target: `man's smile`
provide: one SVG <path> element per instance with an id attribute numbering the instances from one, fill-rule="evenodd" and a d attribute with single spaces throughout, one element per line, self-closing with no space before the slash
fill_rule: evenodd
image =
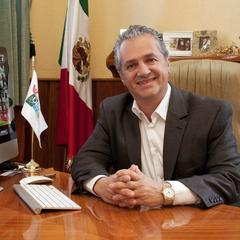
<path id="1" fill-rule="evenodd" d="M 153 78 L 142 79 L 138 79 L 136 83 L 138 84 L 136 85 L 145 85 L 152 82 L 156 80 L 156 77 L 151 77 Z"/>

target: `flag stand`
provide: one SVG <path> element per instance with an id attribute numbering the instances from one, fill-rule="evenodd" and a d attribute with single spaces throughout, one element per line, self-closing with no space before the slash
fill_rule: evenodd
<path id="1" fill-rule="evenodd" d="M 67 172 L 71 172 L 71 168 L 72 162 L 73 159 L 67 157 L 65 164 L 65 171 Z"/>
<path id="2" fill-rule="evenodd" d="M 25 166 L 24 170 L 31 173 L 35 173 L 41 170 L 41 168 L 40 168 L 38 163 L 36 162 L 35 161 L 33 157 L 34 140 L 34 133 L 32 129 L 31 131 L 31 159 Z"/>
<path id="3" fill-rule="evenodd" d="M 36 162 L 35 161 L 33 156 L 34 148 L 33 150 L 34 146 L 34 132 L 32 128 L 31 129 L 31 157 L 30 161 L 26 164 L 24 170 L 31 173 L 35 173 L 41 170 L 41 168 L 40 168 L 38 163 Z M 32 57 L 32 70 L 36 69 L 35 68 L 35 60 L 33 55 Z"/>

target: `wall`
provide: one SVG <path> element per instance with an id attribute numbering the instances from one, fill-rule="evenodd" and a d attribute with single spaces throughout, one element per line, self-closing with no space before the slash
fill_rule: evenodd
<path id="1" fill-rule="evenodd" d="M 239 28 L 240 16 L 239 12 L 240 4 L 240 0 L 180 0 L 103 0 L 89 0 L 90 23 L 89 30 L 92 47 L 92 74 L 93 78 L 104 78 L 111 77 L 111 73 L 107 69 L 105 64 L 106 58 L 111 51 L 118 34 L 120 28 L 125 28 L 130 24 L 145 24 L 155 28 L 161 31 L 173 31 L 214 30 L 218 30 L 218 37 L 220 45 L 230 44 L 233 42 L 239 43 Z M 33 0 L 31 11 L 31 30 L 36 43 L 37 55 L 37 60 L 36 65 L 39 78 L 59 78 L 58 54 L 59 52 L 66 8 L 67 4 L 67 0 L 40 0 L 42 1 Z"/>
<path id="2" fill-rule="evenodd" d="M 36 67 L 39 78 L 59 78 L 59 73 L 58 56 L 61 43 L 62 32 L 63 30 L 65 13 L 67 4 L 67 0 L 32 0 L 31 10 L 30 17 L 30 31 L 32 32 L 32 36 L 36 46 Z"/>

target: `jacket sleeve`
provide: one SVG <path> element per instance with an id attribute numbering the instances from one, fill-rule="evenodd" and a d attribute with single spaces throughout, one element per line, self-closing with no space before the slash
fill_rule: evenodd
<path id="1" fill-rule="evenodd" d="M 201 200 L 201 207 L 210 207 L 222 203 L 231 203 L 239 200 L 240 186 L 240 159 L 239 154 L 237 151 L 236 141 L 232 131 L 232 111 L 230 105 L 226 103 L 223 103 L 216 116 L 209 132 L 207 145 L 206 168 L 206 174 L 200 175 L 196 175 L 178 180 L 180 181 L 198 195 Z"/>
<path id="2" fill-rule="evenodd" d="M 73 162 L 71 169 L 72 177 L 80 191 L 83 190 L 82 187 L 83 181 L 94 177 L 97 175 L 108 175 L 108 171 L 111 166 L 111 150 L 109 140 L 109 136 L 107 124 L 106 115 L 103 105 L 101 105 L 100 112 L 100 116 L 97 122 L 94 130 L 92 134 L 78 152 L 76 156 L 74 157 Z"/>

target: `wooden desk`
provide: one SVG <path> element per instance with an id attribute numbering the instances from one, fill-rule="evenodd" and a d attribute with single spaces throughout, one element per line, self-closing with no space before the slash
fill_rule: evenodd
<path id="1" fill-rule="evenodd" d="M 55 211 L 45 212 L 39 215 L 34 215 L 31 211 L 13 191 L 12 185 L 17 182 L 22 178 L 21 174 L 14 177 L 0 177 L 0 185 L 5 188 L 0 194 L 0 240 L 16 239 L 33 240 L 41 239 L 46 240 L 58 240 L 65 239 L 69 240 L 78 239 L 90 240 L 101 239 L 135 239 L 155 239 L 162 240 L 171 239 L 184 240 L 193 239 L 197 240 L 210 239 L 232 239 L 240 240 L 240 208 L 231 206 L 221 205 L 207 210 L 203 210 L 187 206 L 166 208 L 156 210 L 140 211 L 137 209 L 126 209 L 113 206 L 107 204 L 95 197 L 86 195 L 72 195 L 71 198 L 82 206 L 82 211 Z M 64 173 L 57 173 L 54 184 L 62 189 L 69 197 L 71 181 L 68 174 Z"/>

